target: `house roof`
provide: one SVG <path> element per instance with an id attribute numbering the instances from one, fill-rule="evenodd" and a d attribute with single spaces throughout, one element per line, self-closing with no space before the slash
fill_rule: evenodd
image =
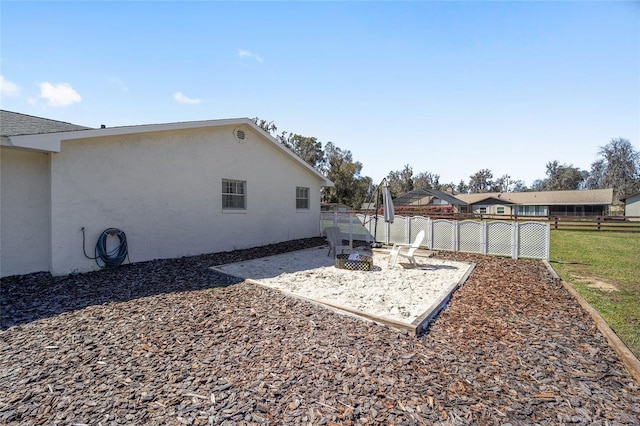
<path id="1" fill-rule="evenodd" d="M 447 202 L 452 205 L 462 206 L 467 205 L 467 203 L 453 195 L 442 191 L 436 190 L 428 189 L 424 191 L 426 191 L 435 197 L 439 198 Z"/>
<path id="2" fill-rule="evenodd" d="M 333 186 L 333 182 L 327 178 L 297 155 L 259 127 L 249 118 L 224 119 L 139 125 L 102 128 L 90 128 L 57 121 L 2 110 L 2 144 L 16 147 L 47 152 L 60 152 L 63 141 L 155 132 L 229 126 L 241 128 L 251 128 L 266 141 L 321 180 L 324 186 Z M 5 132 L 5 117 L 8 124 Z"/>
<path id="3" fill-rule="evenodd" d="M 43 118 L 5 110 L 0 110 L 0 136 L 7 136 L 27 135 L 51 133 L 83 130 L 87 130 L 92 128 L 60 121 Z"/>
<path id="4" fill-rule="evenodd" d="M 539 191 L 517 192 L 462 194 L 457 194 L 456 197 L 470 204 L 479 204 L 487 200 L 492 199 L 504 202 L 506 204 L 533 205 L 608 205 L 612 203 L 613 199 L 613 188 L 606 189 L 584 190 L 544 191 Z"/>
<path id="5" fill-rule="evenodd" d="M 461 206 L 467 205 L 466 202 L 459 199 L 448 193 L 442 191 L 430 189 L 419 188 L 408 192 L 394 199 L 394 204 L 399 206 L 404 205 L 410 205 L 417 201 L 429 196 L 441 199 L 452 205 Z"/>
<path id="6" fill-rule="evenodd" d="M 636 192 L 638 193 L 632 193 L 625 197 L 620 199 L 620 201 L 626 201 L 627 199 L 634 198 L 637 196 L 640 196 L 640 192 Z"/>

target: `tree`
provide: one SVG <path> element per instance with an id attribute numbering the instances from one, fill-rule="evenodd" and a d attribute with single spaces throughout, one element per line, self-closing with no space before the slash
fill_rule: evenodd
<path id="1" fill-rule="evenodd" d="M 588 189 L 600 189 L 605 187 L 604 180 L 605 180 L 606 166 L 604 159 L 600 159 L 592 163 L 590 173 L 584 186 Z"/>
<path id="2" fill-rule="evenodd" d="M 469 192 L 469 188 L 467 184 L 463 181 L 465 180 L 460 180 L 460 181 L 456 187 L 456 192 L 459 193 L 467 193 Z"/>
<path id="3" fill-rule="evenodd" d="M 581 188 L 588 176 L 588 172 L 579 170 L 579 168 L 573 167 L 573 165 L 561 164 L 557 161 L 556 161 L 546 163 L 546 172 L 547 178 L 542 181 L 542 190 L 548 191 L 559 190 L 576 190 Z"/>
<path id="4" fill-rule="evenodd" d="M 328 142 L 325 146 L 325 175 L 334 183 L 334 187 L 323 188 L 323 202 L 330 203 L 341 203 L 350 206 L 357 210 L 367 198 L 372 185 L 371 178 L 359 176 L 363 165 L 359 162 L 354 162 L 350 151 L 341 149 L 333 144 L 332 142 Z"/>
<path id="5" fill-rule="evenodd" d="M 282 144 L 294 152 L 302 159 L 313 167 L 319 170 L 322 168 L 324 161 L 324 153 L 322 149 L 322 143 L 314 137 L 307 137 L 297 134 L 289 133 L 283 130 L 280 134 L 276 134 L 277 128 L 274 122 L 255 117 L 251 120 L 264 131 L 278 140 Z"/>
<path id="6" fill-rule="evenodd" d="M 413 172 L 411 167 L 407 164 L 402 171 L 393 171 L 388 174 L 387 179 L 392 196 L 395 197 L 402 195 L 414 189 Z"/>
<path id="7" fill-rule="evenodd" d="M 640 191 L 640 153 L 634 149 L 629 140 L 622 138 L 617 138 L 610 141 L 607 145 L 600 147 L 599 154 L 602 158 L 593 163 L 591 169 L 591 175 L 588 181 L 588 186 L 592 188 L 613 188 L 614 192 L 614 199 L 617 201 L 625 196 Z"/>
<path id="8" fill-rule="evenodd" d="M 319 169 L 322 168 L 324 161 L 324 152 L 322 149 L 322 143 L 314 137 L 307 137 L 297 134 L 289 134 L 282 142 L 286 147 L 290 149 L 306 162 L 312 166 Z"/>
<path id="9" fill-rule="evenodd" d="M 481 169 L 481 170 L 470 176 L 470 180 L 468 185 L 470 193 L 481 193 L 488 192 L 492 189 L 493 185 L 493 181 L 492 180 L 493 176 L 492 172 L 488 169 Z"/>
<path id="10" fill-rule="evenodd" d="M 524 192 L 528 191 L 528 189 L 525 184 L 522 180 L 517 180 L 512 182 L 511 192 Z"/>
<path id="11" fill-rule="evenodd" d="M 413 179 L 414 188 L 435 189 L 439 190 L 442 188 L 439 182 L 440 176 L 437 174 L 432 173 L 427 171 L 428 172 L 423 172 L 416 175 Z"/>
<path id="12" fill-rule="evenodd" d="M 496 180 L 493 186 L 495 187 L 497 191 L 495 192 L 509 192 L 510 187 L 513 181 L 511 180 L 511 176 L 506 174 Z"/>
<path id="13" fill-rule="evenodd" d="M 534 191 L 544 191 L 545 181 L 547 180 L 541 179 L 537 179 L 532 183 L 531 188 L 531 190 Z"/>
<path id="14" fill-rule="evenodd" d="M 272 135 L 277 131 L 277 127 L 273 121 L 269 121 L 255 117 L 251 120 L 268 134 Z"/>

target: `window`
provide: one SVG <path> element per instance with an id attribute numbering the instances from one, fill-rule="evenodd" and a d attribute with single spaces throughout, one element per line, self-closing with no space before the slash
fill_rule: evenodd
<path id="1" fill-rule="evenodd" d="M 309 209 L 309 188 L 301 187 L 296 187 L 296 209 Z"/>
<path id="2" fill-rule="evenodd" d="M 232 210 L 246 210 L 246 182 L 242 181 L 223 179 L 222 182 L 222 208 Z"/>
<path id="3" fill-rule="evenodd" d="M 479 213 L 482 214 L 486 214 L 487 212 L 487 208 L 485 207 L 479 207 Z"/>
<path id="4" fill-rule="evenodd" d="M 521 205 L 517 207 L 517 214 L 521 216 L 547 216 L 547 206 L 538 206 L 540 205 L 534 206 Z"/>
<path id="5" fill-rule="evenodd" d="M 496 212 L 497 210 L 497 214 L 504 214 L 505 212 L 505 208 L 500 206 L 501 207 L 497 207 Z"/>

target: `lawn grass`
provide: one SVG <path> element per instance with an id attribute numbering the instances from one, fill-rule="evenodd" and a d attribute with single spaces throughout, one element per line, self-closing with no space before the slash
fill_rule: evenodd
<path id="1" fill-rule="evenodd" d="M 550 263 L 563 280 L 572 284 L 576 289 L 597 311 L 635 355 L 640 359 L 640 234 L 633 233 L 564 231 L 551 231 Z"/>

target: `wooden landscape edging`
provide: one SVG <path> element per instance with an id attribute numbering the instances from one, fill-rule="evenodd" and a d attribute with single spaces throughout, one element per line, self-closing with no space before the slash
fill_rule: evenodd
<path id="1" fill-rule="evenodd" d="M 543 260 L 543 262 L 555 278 L 561 282 L 563 286 L 577 301 L 581 306 L 593 319 L 598 329 L 604 336 L 612 348 L 616 353 L 627 369 L 630 375 L 640 384 L 640 361 L 629 349 L 626 345 L 617 335 L 595 309 L 583 298 L 571 284 L 562 280 L 547 260 Z"/>
<path id="2" fill-rule="evenodd" d="M 250 283 L 276 291 L 277 291 L 291 297 L 306 301 L 322 307 L 329 308 L 337 312 L 366 319 L 367 320 L 382 324 L 393 328 L 412 333 L 417 334 L 418 330 L 414 325 L 367 313 L 342 305 L 336 303 L 308 298 L 288 291 L 274 288 L 255 280 L 248 278 L 241 278 Z"/>

